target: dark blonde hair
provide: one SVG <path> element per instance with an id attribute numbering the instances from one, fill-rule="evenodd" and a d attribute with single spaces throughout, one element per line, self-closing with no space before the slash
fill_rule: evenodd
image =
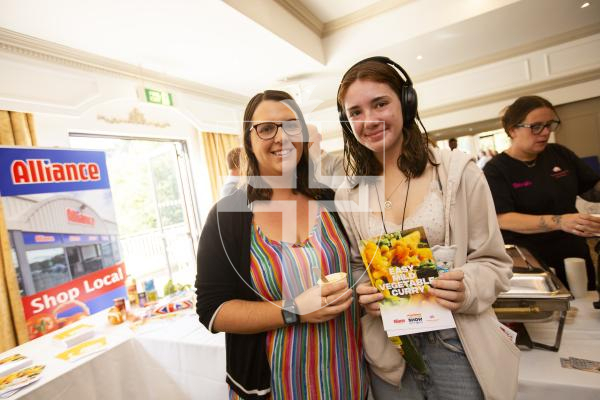
<path id="1" fill-rule="evenodd" d="M 402 152 L 397 161 L 398 168 L 408 177 L 418 177 L 422 175 L 428 162 L 436 166 L 433 155 L 428 147 L 429 141 L 426 134 L 421 132 L 416 123 L 416 117 L 408 121 L 403 121 L 402 135 Z M 337 100 L 339 107 L 344 112 L 340 119 L 345 118 L 344 99 L 350 86 L 358 80 L 364 80 L 387 84 L 396 94 L 400 102 L 402 97 L 402 87 L 405 82 L 394 68 L 386 63 L 377 61 L 365 61 L 355 65 L 346 72 L 339 87 Z M 344 168 L 347 176 L 371 176 L 380 175 L 383 171 L 383 167 L 372 151 L 359 142 L 350 129 L 343 129 L 344 147 Z"/>
<path id="2" fill-rule="evenodd" d="M 246 175 L 248 179 L 247 192 L 248 200 L 250 203 L 256 200 L 270 200 L 272 196 L 272 189 L 266 187 L 266 183 L 261 179 L 258 161 L 253 151 L 251 142 L 252 124 L 252 118 L 256 110 L 260 103 L 270 100 L 283 102 L 292 109 L 302 127 L 302 154 L 296 168 L 296 189 L 292 189 L 294 193 L 302 193 L 308 197 L 316 200 L 333 198 L 333 191 L 317 182 L 314 178 L 314 167 L 308 151 L 308 130 L 302 112 L 292 96 L 285 92 L 277 90 L 267 90 L 257 94 L 251 99 L 246 107 L 244 114 L 243 129 L 243 143 L 246 160 Z M 261 184 L 257 188 L 253 187 L 253 181 Z"/>
<path id="3" fill-rule="evenodd" d="M 241 164 L 240 165 L 240 160 L 241 148 L 239 147 L 235 147 L 228 152 L 226 157 L 227 161 L 228 169 L 232 170 L 235 169 L 239 169 Z"/>

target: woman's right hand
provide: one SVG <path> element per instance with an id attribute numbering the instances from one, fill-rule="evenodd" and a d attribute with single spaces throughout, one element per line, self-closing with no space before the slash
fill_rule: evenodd
<path id="1" fill-rule="evenodd" d="M 596 217 L 588 214 L 574 213 L 572 214 L 565 214 L 560 217 L 560 224 L 559 222 L 560 229 L 568 233 L 583 237 L 593 237 L 600 234 L 600 217 Z"/>
<path id="2" fill-rule="evenodd" d="M 379 316 L 381 315 L 379 302 L 383 300 L 384 298 L 383 294 L 379 292 L 378 288 L 373 287 L 370 282 L 364 282 L 357 285 L 356 290 L 358 295 L 359 303 L 364 307 L 368 314 L 375 316 Z"/>
<path id="3" fill-rule="evenodd" d="M 352 290 L 348 288 L 348 284 L 346 280 L 342 280 L 334 283 L 313 286 L 295 298 L 297 308 L 301 322 L 316 323 L 325 322 L 336 317 L 350 306 L 353 300 L 352 295 Z"/>

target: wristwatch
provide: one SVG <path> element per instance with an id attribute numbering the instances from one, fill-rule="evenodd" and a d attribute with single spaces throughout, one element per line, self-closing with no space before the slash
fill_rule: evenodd
<path id="1" fill-rule="evenodd" d="M 300 318 L 297 312 L 297 308 L 296 304 L 294 300 L 287 299 L 283 301 L 282 312 L 283 319 L 286 326 L 296 325 L 300 323 Z"/>

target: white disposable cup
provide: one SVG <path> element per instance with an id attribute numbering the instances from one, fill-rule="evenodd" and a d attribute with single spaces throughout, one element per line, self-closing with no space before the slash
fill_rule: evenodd
<path id="1" fill-rule="evenodd" d="M 580 298 L 585 297 L 587 290 L 587 275 L 585 259 L 572 257 L 573 258 L 565 258 L 564 261 L 565 271 L 570 290 L 575 298 Z"/>
<path id="2" fill-rule="evenodd" d="M 327 275 L 326 276 L 328 282 L 323 282 L 320 278 L 317 283 L 320 285 L 325 285 L 329 284 L 334 283 L 341 280 L 346 280 L 347 274 L 344 272 L 339 272 Z"/>

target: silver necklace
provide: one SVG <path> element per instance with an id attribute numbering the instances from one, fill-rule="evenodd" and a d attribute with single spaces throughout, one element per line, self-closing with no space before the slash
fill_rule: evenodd
<path id="1" fill-rule="evenodd" d="M 404 231 L 404 223 L 406 211 L 408 196 L 409 191 L 410 187 L 410 176 L 406 179 L 408 183 L 405 200 L 402 217 L 401 228 L 401 232 Z M 383 227 L 386 234 L 388 233 L 384 217 L 384 212 L 381 208 L 381 204 L 379 196 L 378 189 L 377 185 L 375 185 L 379 208 L 380 208 L 380 214 L 382 222 Z M 391 201 L 388 208 L 388 199 L 384 204 L 385 208 L 387 209 L 391 208 Z M 394 190 L 398 188 L 399 184 Z"/>
<path id="2" fill-rule="evenodd" d="M 516 160 L 521 162 L 526 166 L 529 168 L 532 168 L 536 166 L 537 160 L 537 156 L 535 159 L 531 160 L 522 160 L 518 158 L 511 154 L 512 153 L 509 148 L 506 152 L 511 158 L 516 159 Z"/>
<path id="3" fill-rule="evenodd" d="M 398 189 L 403 182 L 408 182 L 407 189 L 407 196 L 410 184 L 410 176 L 399 183 L 385 200 L 384 204 L 384 208 L 387 209 L 391 209 L 393 205 L 390 199 L 391 199 L 396 190 Z"/>

